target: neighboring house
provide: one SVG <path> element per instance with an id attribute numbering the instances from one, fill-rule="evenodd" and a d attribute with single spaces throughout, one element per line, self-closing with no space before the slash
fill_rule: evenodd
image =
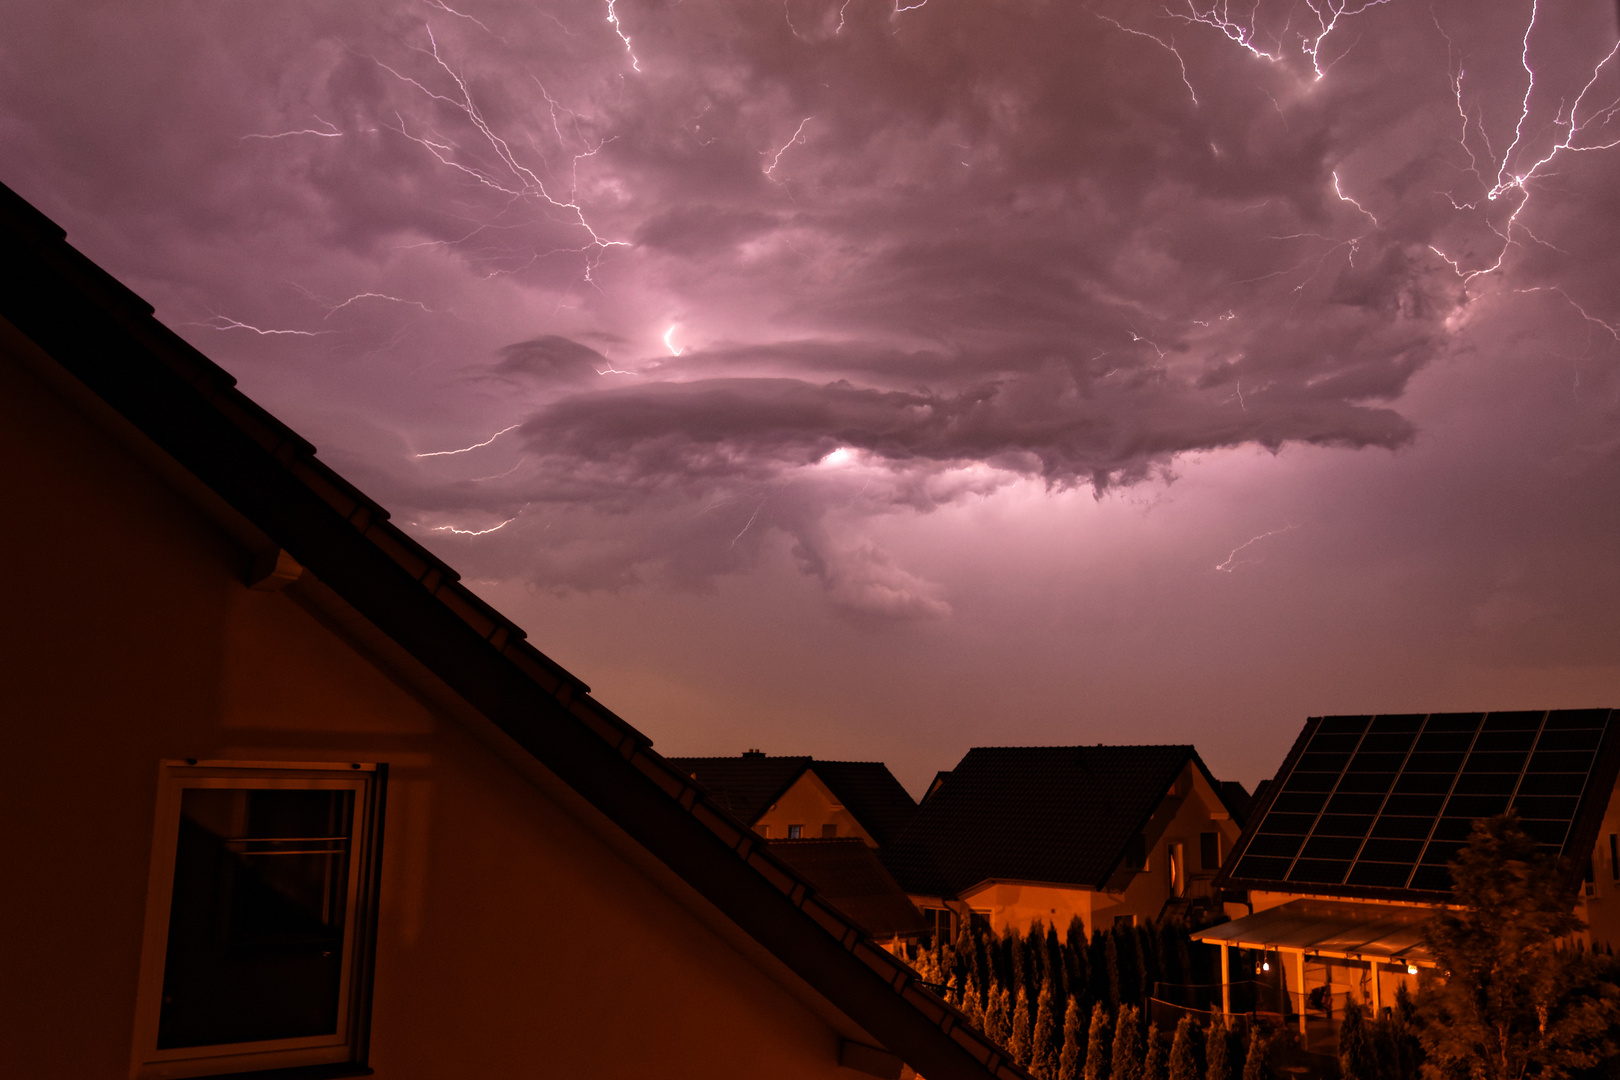
<path id="1" fill-rule="evenodd" d="M 818 893 L 880 942 L 921 936 L 932 930 L 881 861 L 876 850 L 857 836 L 840 838 L 771 840 L 770 851 L 814 886 Z"/>
<path id="2" fill-rule="evenodd" d="M 1257 951 L 1291 1001 L 1302 1030 L 1313 1007 L 1326 1016 L 1347 996 L 1378 1005 L 1392 1005 L 1396 988 L 1435 962 L 1423 943 L 1423 926 L 1434 905 L 1451 899 L 1448 864 L 1463 846 L 1476 820 L 1514 808 L 1544 852 L 1564 858 L 1576 912 L 1588 925 L 1586 940 L 1620 947 L 1620 800 L 1612 799 L 1620 769 L 1620 732 L 1611 709 L 1322 717 L 1308 720 L 1216 881 L 1217 886 L 1248 890 L 1253 913 L 1194 935 L 1222 948 L 1223 969 L 1230 971 L 1231 947 Z"/>
<path id="3" fill-rule="evenodd" d="M 1099 746 L 972 749 L 953 770 L 939 774 L 902 838 L 884 852 L 885 864 L 941 933 L 955 933 L 964 918 L 979 917 L 996 929 L 1027 929 L 1035 919 L 1062 929 L 1079 916 L 1088 933 L 1123 921 L 1141 922 L 1195 903 L 1219 905 L 1209 885 L 1242 825 L 1231 804 L 1237 795 L 1213 778 L 1192 746 Z"/>
<path id="4" fill-rule="evenodd" d="M 0 186 L 0 450 L 6 463 L 4 696 L 0 924 L 8 928 L 0 1006 L 0 1073 L 32 1080 L 113 1080 L 273 1072 L 277 1077 L 557 1077 L 826 1078 L 901 1074 L 903 1062 L 935 1080 L 1027 1077 L 723 808 L 456 579 L 455 572 L 388 521 L 388 514 L 315 457 L 312 447 L 234 388 L 234 379 L 157 322 L 150 308 L 69 246 L 59 228 Z"/>
<path id="5" fill-rule="evenodd" d="M 667 759 L 706 787 L 722 805 L 768 840 L 855 837 L 879 849 L 895 841 L 916 811 L 916 802 L 882 762 L 821 761 L 808 756 L 770 756 L 753 749 L 737 757 L 676 757 Z"/>

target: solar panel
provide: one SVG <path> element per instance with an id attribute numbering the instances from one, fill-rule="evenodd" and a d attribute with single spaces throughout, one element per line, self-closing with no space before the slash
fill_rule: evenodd
<path id="1" fill-rule="evenodd" d="M 1607 709 L 1553 711 L 1324 717 L 1280 786 L 1231 874 L 1235 878 L 1301 886 L 1351 886 L 1449 892 L 1452 884 L 1447 864 L 1463 848 L 1475 820 L 1516 808 L 1525 829 L 1544 852 L 1561 853 L 1612 713 Z"/>

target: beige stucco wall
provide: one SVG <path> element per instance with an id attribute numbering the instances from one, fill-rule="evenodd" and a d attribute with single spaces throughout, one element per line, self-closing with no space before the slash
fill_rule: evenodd
<path id="1" fill-rule="evenodd" d="M 789 825 L 803 825 L 803 838 L 821 838 L 824 825 L 835 825 L 839 837 L 857 836 L 874 848 L 878 846 L 874 838 L 840 802 L 837 797 L 815 773 L 812 767 L 801 775 L 754 824 L 755 830 L 772 840 L 787 838 Z"/>
<path id="2" fill-rule="evenodd" d="M 38 1080 L 111 1080 L 127 1076 L 159 761 L 167 757 L 390 762 L 371 1060 L 379 1078 L 686 1077 L 835 1077 L 838 1038 L 829 1025 L 455 723 L 437 717 L 283 593 L 250 592 L 240 581 L 248 554 L 4 352 L 0 342 L 0 445 L 8 523 L 0 533 L 6 631 L 0 666 L 4 718 L 0 738 L 7 775 L 0 787 L 0 925 L 6 929 L 0 984 L 0 1075 Z M 538 628 L 542 640 L 567 628 Z"/>

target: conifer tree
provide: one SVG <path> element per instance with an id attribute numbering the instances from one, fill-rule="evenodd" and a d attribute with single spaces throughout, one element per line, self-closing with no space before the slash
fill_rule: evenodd
<path id="1" fill-rule="evenodd" d="M 1230 1044 L 1230 1034 L 1223 1014 L 1218 1011 L 1212 1011 L 1210 1020 L 1206 1028 L 1205 1055 L 1207 1080 L 1232 1080 Z"/>
<path id="2" fill-rule="evenodd" d="M 1143 1080 L 1168 1080 L 1168 1064 L 1164 1039 L 1156 1022 L 1149 1025 L 1146 1040 L 1146 1048 L 1143 1067 Z"/>
<path id="3" fill-rule="evenodd" d="M 984 1009 L 978 988 L 970 978 L 961 1008 L 963 1012 L 974 1026 L 983 1030 L 985 1025 Z"/>
<path id="4" fill-rule="evenodd" d="M 948 984 L 946 996 L 949 1003 L 958 1008 L 963 1007 L 964 997 L 963 984 L 960 976 L 953 976 Z"/>
<path id="5" fill-rule="evenodd" d="M 1269 1041 L 1261 1030 L 1251 1023 L 1249 1030 L 1248 1044 L 1243 1067 L 1242 1080 L 1267 1080 L 1268 1072 L 1266 1061 Z"/>
<path id="6" fill-rule="evenodd" d="M 1104 957 L 1108 990 L 1108 1003 L 1113 1007 L 1123 1003 L 1121 969 L 1119 950 L 1119 935 L 1111 930 L 1105 937 L 1104 946 Z"/>
<path id="7" fill-rule="evenodd" d="M 983 1028 L 984 1034 L 996 1045 L 1005 1048 L 1010 1041 L 1011 1035 L 1011 1008 L 1007 992 L 1004 986 L 994 985 L 991 991 Z"/>
<path id="8" fill-rule="evenodd" d="M 1031 1063 L 1032 1043 L 1032 1025 L 1028 997 L 1023 987 L 1019 985 L 1014 1002 L 1011 1039 L 1008 1047 L 1014 1059 L 1019 1064 L 1027 1067 Z"/>
<path id="9" fill-rule="evenodd" d="M 1379 1062 L 1372 1032 L 1362 1004 L 1350 1000 L 1344 1007 L 1338 1035 L 1338 1054 L 1344 1080 L 1381 1080 Z"/>
<path id="10" fill-rule="evenodd" d="M 1045 969 L 1052 983 L 1054 992 L 1060 1010 L 1068 995 L 1068 970 L 1063 958 L 1061 945 L 1058 938 L 1055 922 L 1047 931 L 1044 942 L 1045 958 Z"/>
<path id="11" fill-rule="evenodd" d="M 1143 1048 L 1141 1044 L 1140 1013 L 1136 1006 L 1123 1005 L 1119 1007 L 1113 1042 L 1111 1060 L 1112 1080 L 1143 1080 Z"/>
<path id="12" fill-rule="evenodd" d="M 1110 1080 L 1111 1066 L 1111 1034 L 1109 1030 L 1108 1014 L 1101 1002 L 1094 1004 L 1089 1027 L 1084 1073 L 1084 1080 Z"/>
<path id="13" fill-rule="evenodd" d="M 1107 936 L 1101 929 L 1094 929 L 1088 948 L 1088 958 L 1091 975 L 1091 991 L 1089 996 L 1094 1003 L 1101 1002 L 1111 1009 L 1114 1003 L 1109 996 L 1109 986 L 1107 956 Z"/>
<path id="14" fill-rule="evenodd" d="M 1007 983 L 1009 989 L 1014 995 L 1028 985 L 1026 966 L 1027 957 L 1022 936 L 1009 927 L 1006 934 L 1010 965 L 1009 977 Z"/>
<path id="15" fill-rule="evenodd" d="M 1044 981 L 1039 995 L 1032 1038 L 1031 1071 L 1041 1080 L 1048 1080 L 1056 1070 L 1061 1049 L 1061 1034 L 1058 1029 L 1052 980 L 1048 978 Z"/>
<path id="16" fill-rule="evenodd" d="M 1062 1034 L 1063 1042 L 1057 1072 L 1057 1080 L 1081 1080 L 1086 1058 L 1086 1043 L 1088 1033 L 1078 997 L 1071 996 L 1066 1010 Z"/>
<path id="17" fill-rule="evenodd" d="M 1169 1059 L 1168 1080 L 1200 1080 L 1195 1043 L 1197 1036 L 1197 1027 L 1190 1014 L 1184 1014 L 1178 1023 L 1172 1043 Z"/>

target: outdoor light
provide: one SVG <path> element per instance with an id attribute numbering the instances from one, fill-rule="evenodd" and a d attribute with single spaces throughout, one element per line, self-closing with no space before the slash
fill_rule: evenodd
<path id="1" fill-rule="evenodd" d="M 1410 975 L 1418 975 L 1418 967 L 1414 964 L 1407 964 L 1407 973 Z"/>
<path id="2" fill-rule="evenodd" d="M 1261 968 L 1263 972 L 1270 972 L 1271 966 L 1268 960 L 1263 960 L 1262 963 Z"/>

